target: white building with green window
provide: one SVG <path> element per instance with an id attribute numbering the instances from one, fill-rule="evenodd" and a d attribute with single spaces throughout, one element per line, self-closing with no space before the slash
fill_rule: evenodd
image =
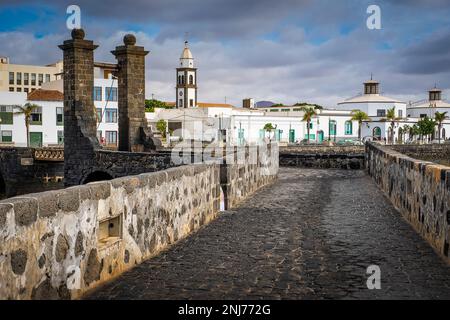
<path id="1" fill-rule="evenodd" d="M 62 89 L 62 81 L 58 80 L 45 87 L 53 89 L 38 89 L 29 94 L 17 92 L 0 92 L 0 145 L 12 145 L 20 147 L 25 147 L 27 143 L 26 133 L 25 118 L 23 115 L 14 114 L 17 110 L 16 106 L 22 106 L 28 103 L 37 105 L 31 116 L 30 127 L 30 143 L 32 147 L 51 146 L 58 146 L 64 143 L 64 135 L 63 92 L 55 89 Z M 118 111 L 117 100 L 118 96 L 117 87 L 117 80 L 110 78 L 108 79 L 95 79 L 94 97 L 94 103 L 97 113 L 98 124 L 97 125 L 97 135 L 100 142 L 104 145 L 111 148 L 116 148 L 118 141 Z"/>

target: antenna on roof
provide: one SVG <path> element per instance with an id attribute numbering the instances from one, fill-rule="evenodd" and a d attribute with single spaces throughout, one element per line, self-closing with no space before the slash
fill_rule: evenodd
<path id="1" fill-rule="evenodd" d="M 187 46 L 188 42 L 188 40 L 189 32 L 185 32 L 185 42 L 184 40 L 185 46 Z"/>
<path id="2" fill-rule="evenodd" d="M 373 73 L 371 71 L 371 79 L 369 80 L 373 80 Z"/>

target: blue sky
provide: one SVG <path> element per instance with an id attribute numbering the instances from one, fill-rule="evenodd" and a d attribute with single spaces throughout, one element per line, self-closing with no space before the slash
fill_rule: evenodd
<path id="1" fill-rule="evenodd" d="M 341 100 L 361 91 L 362 83 L 373 72 L 376 79 L 381 81 L 383 93 L 408 101 L 424 98 L 427 89 L 436 83 L 446 91 L 450 86 L 450 2 L 443 0 L 396 0 L 370 1 L 282 0 L 276 2 L 269 0 L 139 0 L 102 2 L 83 0 L 78 2 L 17 0 L 13 1 L 0 1 L 0 55 L 9 55 L 14 63 L 48 64 L 62 57 L 57 45 L 70 36 L 65 26 L 66 8 L 69 4 L 79 4 L 82 14 L 82 25 L 88 37 L 100 45 L 96 52 L 96 60 L 115 61 L 110 53 L 128 31 L 135 33 L 139 43 L 151 51 L 147 59 L 147 95 L 170 101 L 174 95 L 174 74 L 183 45 L 185 31 L 189 33 L 191 48 L 199 70 L 199 101 L 223 102 L 226 96 L 228 101 L 240 106 L 242 98 L 253 97 L 258 100 L 270 100 L 287 103 L 306 101 L 321 103 L 331 107 Z M 370 30 L 366 29 L 367 8 L 371 3 L 381 7 L 382 30 Z"/>

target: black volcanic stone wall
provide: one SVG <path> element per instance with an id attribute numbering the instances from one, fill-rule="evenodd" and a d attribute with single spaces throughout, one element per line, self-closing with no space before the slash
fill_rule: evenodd
<path id="1" fill-rule="evenodd" d="M 34 149 L 28 148 L 14 148 L 0 148 L 0 174 L 5 184 L 5 188 L 4 192 L 0 192 L 0 198 L 10 197 L 23 194 L 63 188 L 64 166 L 63 162 L 56 162 L 34 161 L 33 156 Z"/>
<path id="2" fill-rule="evenodd" d="M 298 147 L 290 147 L 280 148 L 280 157 L 279 162 L 282 167 L 314 168 L 333 169 L 349 169 L 354 170 L 363 169 L 365 165 L 364 146 L 335 147 L 319 146 L 300 146 Z"/>

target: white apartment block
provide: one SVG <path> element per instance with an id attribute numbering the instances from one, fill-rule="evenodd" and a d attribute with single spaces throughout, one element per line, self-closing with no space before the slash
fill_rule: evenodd
<path id="1" fill-rule="evenodd" d="M 27 144 L 25 120 L 24 115 L 14 114 L 19 110 L 16 106 L 24 106 L 27 102 L 38 106 L 31 115 L 30 128 L 30 143 L 32 147 L 53 146 L 61 146 L 64 142 L 64 125 L 62 84 L 62 80 L 57 80 L 44 85 L 45 89 L 38 89 L 29 94 L 22 92 L 0 92 L 0 145 L 12 145 L 24 148 Z M 98 122 L 97 135 L 100 143 L 109 148 L 116 148 L 118 141 L 118 110 L 117 101 L 118 97 L 117 80 L 110 76 L 109 79 L 104 79 L 96 78 L 94 82 L 94 90 L 93 96 Z"/>

